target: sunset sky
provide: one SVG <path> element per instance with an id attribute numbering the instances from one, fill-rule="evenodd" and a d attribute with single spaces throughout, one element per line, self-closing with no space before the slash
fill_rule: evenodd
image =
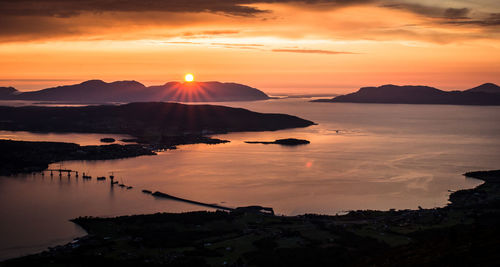
<path id="1" fill-rule="evenodd" d="M 122 0 L 0 0 L 0 86 L 13 86 L 21 90 L 34 90 L 56 85 L 71 84 L 90 79 L 115 80 L 136 80 L 148 85 L 162 84 L 169 81 L 182 80 L 185 73 L 193 73 L 198 81 L 238 82 L 249 85 L 270 93 L 288 92 L 295 93 L 349 92 L 363 86 L 376 86 L 389 83 L 398 84 L 424 84 L 448 90 L 469 88 L 487 82 L 500 83 L 500 0 L 308 0 L 304 1 L 282 0 L 235 0 L 221 1 L 199 0 L 142 1 Z"/>

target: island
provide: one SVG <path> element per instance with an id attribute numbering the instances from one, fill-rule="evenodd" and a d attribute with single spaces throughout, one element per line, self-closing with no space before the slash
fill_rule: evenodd
<path id="1" fill-rule="evenodd" d="M 99 80 L 90 80 L 78 84 L 61 86 L 43 89 L 36 91 L 30 91 L 22 92 L 12 87 L 0 87 L 0 100 L 23 100 L 46 101 L 61 101 L 75 103 L 96 103 L 123 102 L 127 103 L 132 102 L 167 101 L 184 102 L 212 102 L 235 101 L 247 101 L 266 100 L 271 98 L 260 90 L 244 85 L 236 83 L 206 82 L 170 82 L 157 86 L 146 86 L 136 81 L 117 81 L 109 83 Z"/>
<path id="2" fill-rule="evenodd" d="M 462 91 L 445 91 L 426 86 L 408 86 L 386 85 L 378 87 L 363 87 L 356 92 L 335 97 L 331 99 L 319 99 L 313 100 L 310 102 L 342 103 L 340 102 L 359 103 L 375 103 L 398 104 L 437 104 L 460 105 L 500 105 L 500 88 L 497 84 L 487 83 L 477 87 Z"/>
<path id="3" fill-rule="evenodd" d="M 32 106 L 14 107 L 0 106 L 0 130 L 48 132 L 65 132 L 117 134 L 128 134 L 139 138 L 158 141 L 175 136 L 191 134 L 205 135 L 230 132 L 253 131 L 272 131 L 290 128 L 305 127 L 315 124 L 313 122 L 293 116 L 284 114 L 269 114 L 253 112 L 245 109 L 213 105 L 192 105 L 176 103 L 154 102 L 142 102 L 117 105 L 106 105 L 71 107 L 54 107 Z"/>
<path id="4" fill-rule="evenodd" d="M 293 146 L 309 144 L 310 142 L 311 141 L 301 139 L 289 138 L 285 139 L 278 139 L 274 141 L 245 141 L 245 143 L 254 144 L 277 144 L 287 146 Z"/>
<path id="5" fill-rule="evenodd" d="M 466 176 L 481 179 L 484 183 L 473 189 L 456 191 L 449 196 L 450 204 L 442 208 L 380 211 L 372 210 L 352 211 L 345 215 L 334 216 L 307 214 L 296 216 L 276 216 L 259 206 L 237 208 L 231 211 L 202 211 L 175 214 L 171 213 L 125 216 L 111 218 L 81 217 L 71 220 L 87 231 L 88 235 L 76 239 L 67 245 L 54 247 L 44 252 L 2 262 L 3 266 L 28 266 L 32 265 L 55 266 L 88 266 L 95 265 L 120 266 L 333 266 L 496 266 L 500 260 L 497 249 L 500 232 L 500 170 L 482 172 L 469 172 Z"/>

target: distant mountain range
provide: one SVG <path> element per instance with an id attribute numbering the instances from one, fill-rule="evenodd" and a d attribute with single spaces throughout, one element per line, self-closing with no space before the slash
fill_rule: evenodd
<path id="1" fill-rule="evenodd" d="M 490 83 L 485 84 L 463 91 L 445 91 L 426 86 L 407 86 L 385 85 L 378 87 L 365 87 L 358 90 L 357 92 L 339 96 L 329 99 L 321 99 L 313 100 L 310 102 L 340 102 L 363 103 L 383 103 L 406 104 L 441 104 L 464 105 L 500 105 L 500 86 Z"/>
<path id="2" fill-rule="evenodd" d="M 0 87 L 0 100 L 23 100 L 46 101 L 61 101 L 91 103 L 122 102 L 174 101 L 177 102 L 209 102 L 232 101 L 245 101 L 264 100 L 270 98 L 266 94 L 259 90 L 245 85 L 234 83 L 208 82 L 169 82 L 163 85 L 146 87 L 146 86 L 136 81 L 117 81 L 109 83 L 99 80 L 91 80 L 78 84 L 49 88 L 37 91 L 21 92 L 12 87 Z"/>

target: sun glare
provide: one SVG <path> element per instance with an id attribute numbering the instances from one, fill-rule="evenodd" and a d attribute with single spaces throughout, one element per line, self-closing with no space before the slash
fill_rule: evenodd
<path id="1" fill-rule="evenodd" d="M 185 75 L 184 79 L 186 82 L 190 82 L 194 81 L 194 78 L 193 74 L 189 73 Z"/>

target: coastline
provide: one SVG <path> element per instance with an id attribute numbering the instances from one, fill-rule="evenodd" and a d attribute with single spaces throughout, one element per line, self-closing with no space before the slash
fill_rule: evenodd
<path id="1" fill-rule="evenodd" d="M 83 146 L 73 143 L 33 141 L 19 141 L 0 139 L 0 149 L 2 152 L 0 155 L 0 175 L 8 176 L 23 173 L 30 173 L 41 172 L 48 168 L 49 164 L 65 161 L 74 160 L 100 160 L 119 159 L 149 155 L 156 155 L 156 151 L 168 149 L 176 149 L 176 145 L 195 144 L 201 143 L 210 144 L 226 143 L 230 141 L 195 135 L 185 135 L 165 138 L 159 143 L 147 144 L 145 140 L 135 139 L 139 144 L 123 144 L 91 145 Z"/>
<path id="2" fill-rule="evenodd" d="M 365 211 L 352 211 L 345 215 L 333 216 L 306 214 L 299 216 L 274 216 L 250 210 L 242 212 L 213 212 L 163 213 L 105 218 L 83 217 L 72 220 L 90 234 L 64 246 L 60 246 L 38 254 L 5 261 L 3 266 L 17 266 L 34 263 L 51 265 L 64 264 L 71 266 L 81 264 L 118 264 L 126 266 L 167 264 L 173 266 L 186 265 L 208 266 L 219 265 L 225 262 L 230 265 L 278 266 L 311 264 L 316 265 L 334 264 L 348 266 L 381 265 L 401 266 L 422 264 L 475 265 L 489 266 L 497 263 L 500 259 L 494 251 L 500 232 L 495 228 L 500 219 L 500 171 L 466 173 L 467 176 L 485 181 L 474 189 L 460 190 L 450 194 L 450 204 L 442 208 L 411 210 Z"/>

